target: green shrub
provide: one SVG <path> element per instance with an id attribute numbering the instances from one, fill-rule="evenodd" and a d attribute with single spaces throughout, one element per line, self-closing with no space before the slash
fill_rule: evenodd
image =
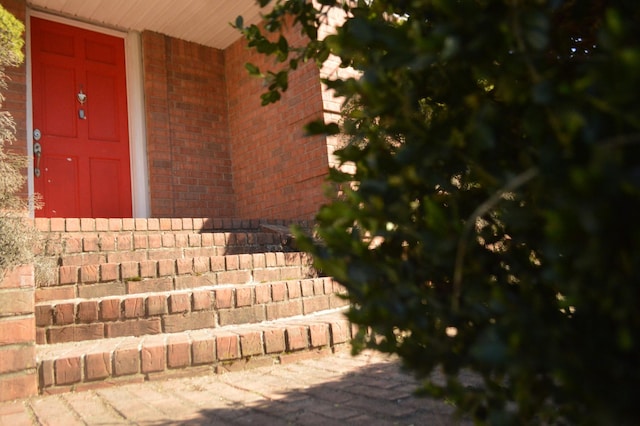
<path id="1" fill-rule="evenodd" d="M 6 147 L 15 141 L 15 123 L 9 112 L 0 110 L 0 276 L 11 267 L 32 261 L 32 246 L 35 236 L 35 232 L 24 219 L 28 207 L 25 199 L 18 195 L 25 182 L 25 177 L 22 171 L 27 164 L 27 158 L 8 151 Z M 7 86 L 7 76 L 5 72 L 6 67 L 18 66 L 24 60 L 22 51 L 23 43 L 22 35 L 24 28 L 23 24 L 0 6 L 0 92 L 6 90 Z M 5 98 L 0 94 L 0 108 Z"/>
<path id="2" fill-rule="evenodd" d="M 425 0 L 320 1 L 318 10 L 301 0 L 281 0 L 265 18 L 265 32 L 280 32 L 291 15 L 310 40 L 302 49 L 292 49 L 285 41 L 266 37 L 258 27 L 235 22 L 256 50 L 273 55 L 290 68 L 270 74 L 248 65 L 251 73 L 267 76 L 269 86 L 262 103 L 275 102 L 286 87 L 287 75 L 301 60 L 314 59 L 321 63 L 332 53 L 362 76 L 328 81 L 328 86 L 352 103 L 339 130 L 351 141 L 335 154 L 342 163 L 355 166 L 353 174 L 331 169 L 330 182 L 341 186 L 343 193 L 321 208 L 317 216 L 319 244 L 306 239 L 306 248 L 314 255 L 317 267 L 347 286 L 352 304 L 349 319 L 372 330 L 374 335 L 360 334 L 354 345 L 356 350 L 366 346 L 399 355 L 405 365 L 423 379 L 422 391 L 447 400 L 482 424 L 640 424 L 636 393 L 640 383 L 640 241 L 640 102 L 636 99 L 640 85 L 640 3 L 634 0 L 587 1 Z M 329 10 L 344 9 L 346 18 L 334 35 L 318 41 L 317 30 Z M 462 370 L 474 371 L 482 380 L 482 386 L 468 387 L 458 377 Z M 310 131 L 336 133 L 336 124 L 313 123 Z M 443 384 L 430 381 L 431 373 L 440 367 L 447 377 Z"/>

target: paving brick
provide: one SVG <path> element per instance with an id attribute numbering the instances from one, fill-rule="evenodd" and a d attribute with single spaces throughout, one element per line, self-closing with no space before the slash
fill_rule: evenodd
<path id="1" fill-rule="evenodd" d="M 22 373 L 24 374 L 6 375 L 0 376 L 0 398 L 0 402 L 9 401 L 29 397 L 37 394 L 38 390 L 37 375 L 30 373 Z M 8 415 L 4 415 L 0 413 L 0 418 L 2 418 L 4 424 L 31 424 L 31 420 L 29 416 L 25 416 L 21 419 L 15 419 Z"/>

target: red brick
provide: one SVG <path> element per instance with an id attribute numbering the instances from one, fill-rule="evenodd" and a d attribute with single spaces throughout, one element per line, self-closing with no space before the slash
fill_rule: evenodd
<path id="1" fill-rule="evenodd" d="M 159 334 L 161 331 L 161 324 L 159 318 L 151 318 L 147 319 L 131 320 L 105 324 L 105 336 L 108 337 L 136 336 L 140 336 L 150 334 Z"/>
<path id="2" fill-rule="evenodd" d="M 55 379 L 56 385 L 62 385 L 80 382 L 82 374 L 80 357 L 70 357 L 66 358 L 57 359 L 54 361 Z"/>
<path id="3" fill-rule="evenodd" d="M 166 364 L 165 347 L 163 343 L 159 342 L 155 342 L 153 343 L 143 343 L 141 353 L 142 372 L 146 373 L 164 371 L 166 368 Z"/>
<path id="4" fill-rule="evenodd" d="M 313 279 L 312 282 L 313 282 L 314 294 L 317 295 L 323 295 L 324 293 L 324 283 L 322 279 Z"/>
<path id="5" fill-rule="evenodd" d="M 47 331 L 47 339 L 48 343 L 62 343 L 78 341 L 93 340 L 102 339 L 104 336 L 104 325 L 101 323 L 96 323 L 92 324 L 69 325 L 58 328 L 49 328 Z"/>
<path id="6" fill-rule="evenodd" d="M 236 255 L 229 255 L 225 256 L 225 268 L 227 271 L 236 270 L 239 268 L 239 257 Z"/>
<path id="7" fill-rule="evenodd" d="M 148 261 L 144 261 L 140 262 L 140 276 L 144 278 L 152 278 L 156 277 L 157 271 L 157 261 L 153 261 L 152 260 Z"/>
<path id="8" fill-rule="evenodd" d="M 147 248 L 148 246 L 148 239 L 146 235 L 140 234 L 135 234 L 133 238 L 133 246 L 134 250 L 143 249 Z"/>
<path id="9" fill-rule="evenodd" d="M 238 324 L 248 324 L 260 322 L 266 319 L 263 305 L 253 305 L 255 306 L 220 310 L 218 313 L 219 323 L 221 326 Z"/>
<path id="10" fill-rule="evenodd" d="M 176 272 L 176 261 L 172 259 L 159 259 L 158 262 L 158 276 L 173 276 Z"/>
<path id="11" fill-rule="evenodd" d="M 266 306 L 266 320 L 273 320 L 300 315 L 304 314 L 303 313 L 302 301 L 300 299 L 296 300 L 291 300 L 283 302 L 268 304 Z"/>
<path id="12" fill-rule="evenodd" d="M 212 305 L 212 294 L 210 290 L 197 290 L 192 293 L 193 301 L 193 310 L 196 311 L 203 310 L 207 310 L 211 309 Z"/>
<path id="13" fill-rule="evenodd" d="M 126 262 L 121 262 L 121 275 L 123 280 L 127 279 L 136 278 L 140 277 L 139 267 L 139 263 L 134 261 L 130 261 Z"/>
<path id="14" fill-rule="evenodd" d="M 147 219 L 145 218 L 135 218 L 135 229 L 138 231 L 146 231 L 148 228 Z"/>
<path id="15" fill-rule="evenodd" d="M 54 306 L 53 311 L 53 319 L 55 325 L 61 325 L 70 324 L 74 323 L 75 317 L 75 303 L 61 303 Z"/>
<path id="16" fill-rule="evenodd" d="M 286 298 L 287 292 L 286 283 L 282 282 L 278 282 L 280 283 L 275 283 L 271 284 L 272 296 L 272 300 L 275 302 L 280 301 L 284 301 Z"/>
<path id="17" fill-rule="evenodd" d="M 87 232 L 88 231 L 95 231 L 95 219 L 91 218 L 81 218 L 80 221 L 80 230 Z"/>
<path id="18" fill-rule="evenodd" d="M 137 280 L 127 281 L 126 286 L 126 293 L 130 294 L 143 293 L 164 292 L 169 291 L 173 289 L 173 280 L 169 277 L 162 277 L 158 278 L 149 278 L 141 280 Z"/>
<path id="19" fill-rule="evenodd" d="M 255 304 L 262 304 L 271 302 L 271 289 L 270 284 L 259 284 L 255 286 Z"/>
<path id="20" fill-rule="evenodd" d="M 237 332 L 240 338 L 240 345 L 242 357 L 254 356 L 263 354 L 262 333 L 259 331 L 252 331 L 242 330 Z"/>
<path id="21" fill-rule="evenodd" d="M 43 387 L 47 387 L 55 385 L 54 364 L 54 360 L 42 360 L 38 366 L 38 373 L 40 382 Z"/>
<path id="22" fill-rule="evenodd" d="M 36 354 L 35 349 L 35 345 L 31 344 L 32 345 L 22 345 L 20 346 L 16 345 L 8 347 L 0 347 L 0 374 L 15 372 L 36 367 L 35 366 L 35 358 Z"/>
<path id="23" fill-rule="evenodd" d="M 222 361 L 227 360 L 235 359 L 239 358 L 239 336 L 229 333 L 221 333 L 216 335 L 216 355 L 217 359 Z"/>
<path id="24" fill-rule="evenodd" d="M 253 287 L 238 287 L 235 292 L 236 298 L 236 307 L 250 306 L 253 302 Z"/>
<path id="25" fill-rule="evenodd" d="M 83 239 L 83 251 L 86 252 L 92 252 L 99 251 L 100 249 L 98 236 L 85 236 Z"/>
<path id="26" fill-rule="evenodd" d="M 85 283 L 94 283 L 99 281 L 99 265 L 85 265 L 80 268 L 80 282 Z"/>
<path id="27" fill-rule="evenodd" d="M 33 289 L 17 289 L 13 290 L 5 290 L 0 293 L 0 317 L 11 316 L 22 314 L 30 314 L 34 312 L 34 293 Z"/>
<path id="28" fill-rule="evenodd" d="M 139 352 L 137 347 L 124 347 L 116 349 L 114 353 L 113 372 L 114 376 L 119 376 L 135 374 L 139 373 Z"/>
<path id="29" fill-rule="evenodd" d="M 268 354 L 285 352 L 286 348 L 286 343 L 284 330 L 277 328 L 265 330 L 263 334 L 265 347 L 265 352 Z"/>
<path id="30" fill-rule="evenodd" d="M 314 295 L 314 291 L 313 282 L 312 280 L 303 280 L 299 283 L 301 283 L 302 293 L 303 297 L 309 297 Z"/>
<path id="31" fill-rule="evenodd" d="M 161 248 L 163 247 L 162 240 L 162 236 L 158 234 L 153 234 L 148 236 L 148 244 L 150 249 L 156 249 Z"/>
<path id="32" fill-rule="evenodd" d="M 177 269 L 177 273 L 180 275 L 193 273 L 193 259 L 189 258 L 185 259 L 177 259 L 176 261 Z"/>
<path id="33" fill-rule="evenodd" d="M 330 308 L 329 297 L 324 295 L 316 296 L 309 298 L 305 298 L 302 300 L 303 304 L 303 313 L 306 315 L 312 313 L 321 311 L 326 310 Z"/>
<path id="34" fill-rule="evenodd" d="M 321 323 L 317 323 L 315 324 L 310 324 L 309 328 L 311 347 L 318 347 L 325 346 L 329 344 L 329 325 Z"/>
<path id="35" fill-rule="evenodd" d="M 215 327 L 215 314 L 210 311 L 197 311 L 195 312 L 163 316 L 164 332 L 169 333 L 174 333 L 189 330 L 194 330 L 206 328 L 211 328 Z"/>
<path id="36" fill-rule="evenodd" d="M 220 284 L 244 284 L 250 282 L 252 279 L 250 271 L 226 271 L 216 273 L 217 281 Z"/>
<path id="37" fill-rule="evenodd" d="M 211 256 L 210 259 L 211 271 L 216 272 L 221 271 L 225 271 L 226 266 L 225 265 L 225 256 Z"/>
<path id="38" fill-rule="evenodd" d="M 253 268 L 262 268 L 266 267 L 266 263 L 265 254 L 263 253 L 257 253 L 252 255 L 253 259 Z"/>
<path id="39" fill-rule="evenodd" d="M 194 257 L 193 262 L 194 260 L 194 272 L 197 273 L 202 273 L 209 272 L 210 268 L 209 257 L 200 256 L 198 257 Z"/>
<path id="40" fill-rule="evenodd" d="M 11 288 L 30 288 L 34 287 L 33 269 L 33 265 L 20 265 L 8 271 L 6 271 L 4 277 L 0 281 L 0 288 L 4 289 Z"/>
<path id="41" fill-rule="evenodd" d="M 274 252 L 268 252 L 266 253 L 265 254 L 265 262 L 267 267 L 273 267 L 277 266 L 277 262 L 276 255 Z"/>
<path id="42" fill-rule="evenodd" d="M 347 342 L 351 337 L 350 330 L 350 323 L 346 320 L 336 320 L 330 322 L 331 336 L 331 344 L 334 345 Z"/>
<path id="43" fill-rule="evenodd" d="M 53 324 L 53 310 L 51 306 L 47 304 L 48 305 L 39 305 L 35 306 L 35 315 L 36 325 L 39 327 L 47 326 Z"/>
<path id="44" fill-rule="evenodd" d="M 145 314 L 145 302 L 143 297 L 130 297 L 125 299 L 124 298 L 122 311 L 125 318 L 142 318 Z"/>
<path id="45" fill-rule="evenodd" d="M 114 321 L 119 319 L 121 314 L 121 308 L 120 299 L 104 299 L 100 301 L 100 309 L 99 316 L 101 320 L 106 321 Z"/>
<path id="46" fill-rule="evenodd" d="M 284 253 L 284 257 L 285 265 L 290 266 L 294 266 L 301 265 L 300 253 L 296 252 L 292 252 L 290 253 Z"/>
<path id="47" fill-rule="evenodd" d="M 167 351 L 167 364 L 169 368 L 181 368 L 189 366 L 191 361 L 190 358 L 191 347 L 188 338 L 184 336 L 171 336 L 168 338 Z"/>
<path id="48" fill-rule="evenodd" d="M 175 235 L 175 241 L 176 247 L 183 248 L 185 248 L 189 246 L 188 241 L 188 236 L 184 234 L 179 234 Z"/>
<path id="49" fill-rule="evenodd" d="M 122 223 L 122 219 L 116 218 L 110 218 L 108 219 L 109 225 L 109 230 L 112 231 L 121 231 L 123 228 Z"/>
<path id="50" fill-rule="evenodd" d="M 302 296 L 301 287 L 300 281 L 289 281 L 285 284 L 287 284 L 288 294 L 290 299 L 296 298 L 300 298 Z"/>
<path id="51" fill-rule="evenodd" d="M 169 312 L 173 314 L 174 313 L 189 312 L 191 307 L 190 294 L 186 293 L 179 293 L 175 294 L 171 294 L 169 297 Z"/>
<path id="52" fill-rule="evenodd" d="M 77 253 L 81 253 L 82 251 L 82 239 L 80 238 L 66 238 L 64 241 L 64 247 L 65 247 L 64 251 L 66 254 Z"/>
<path id="53" fill-rule="evenodd" d="M 230 308 L 234 306 L 233 297 L 233 293 L 234 293 L 232 288 L 224 288 L 220 289 L 216 289 L 214 292 L 215 296 L 215 305 L 217 309 Z"/>
<path id="54" fill-rule="evenodd" d="M 193 365 L 208 364 L 215 362 L 215 350 L 216 342 L 214 337 L 195 337 L 192 342 L 192 361 Z"/>
<path id="55" fill-rule="evenodd" d="M 135 219 L 131 218 L 126 218 L 122 219 L 122 229 L 126 231 L 130 231 L 135 230 Z"/>
<path id="56" fill-rule="evenodd" d="M 37 375 L 30 373 L 7 376 L 0 376 L 0 402 L 11 401 L 16 399 L 20 399 L 32 396 L 38 393 Z"/>
<path id="57" fill-rule="evenodd" d="M 105 263 L 100 265 L 100 279 L 102 282 L 115 281 L 120 279 L 119 269 L 119 265 L 115 263 Z"/>
<path id="58" fill-rule="evenodd" d="M 59 266 L 59 284 L 73 284 L 77 283 L 78 279 L 78 273 L 79 269 L 78 266 Z"/>
<path id="59" fill-rule="evenodd" d="M 306 326 L 288 326 L 285 330 L 287 346 L 288 351 L 293 351 L 307 348 L 309 343 L 308 340 L 308 334 Z"/>
<path id="60" fill-rule="evenodd" d="M 171 248 L 175 247 L 175 236 L 172 234 L 163 234 L 162 237 L 162 246 L 166 248 Z"/>
<path id="61" fill-rule="evenodd" d="M 85 376 L 88 381 L 104 379 L 111 376 L 112 372 L 112 368 L 110 354 L 102 352 L 100 353 L 92 353 L 86 354 L 84 359 L 85 363 Z"/>
<path id="62" fill-rule="evenodd" d="M 168 310 L 167 295 L 149 295 L 146 300 L 147 304 L 147 315 L 151 316 L 167 314 Z"/>
<path id="63" fill-rule="evenodd" d="M 97 321 L 98 317 L 98 301 L 81 301 L 78 305 L 78 311 L 77 316 L 79 322 L 89 323 L 95 321 Z"/>

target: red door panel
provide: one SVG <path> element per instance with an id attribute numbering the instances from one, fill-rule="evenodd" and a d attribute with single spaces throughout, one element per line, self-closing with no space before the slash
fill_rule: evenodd
<path id="1" fill-rule="evenodd" d="M 33 128 L 40 131 L 41 139 L 37 141 L 41 146 L 41 159 L 33 159 L 41 174 L 34 177 L 35 191 L 42 196 L 44 208 L 35 212 L 37 216 L 52 217 L 131 217 L 131 188 L 124 53 L 124 43 L 122 39 L 37 18 L 31 18 L 32 81 L 33 95 Z"/>

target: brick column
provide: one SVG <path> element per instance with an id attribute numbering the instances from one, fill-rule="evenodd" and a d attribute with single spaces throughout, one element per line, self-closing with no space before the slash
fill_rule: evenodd
<path id="1" fill-rule="evenodd" d="M 33 265 L 24 265 L 8 271 L 0 281 L 0 402 L 27 397 L 38 393 L 38 387 L 35 355 L 35 344 L 36 334 L 34 310 L 34 293 L 35 287 L 34 280 Z"/>

